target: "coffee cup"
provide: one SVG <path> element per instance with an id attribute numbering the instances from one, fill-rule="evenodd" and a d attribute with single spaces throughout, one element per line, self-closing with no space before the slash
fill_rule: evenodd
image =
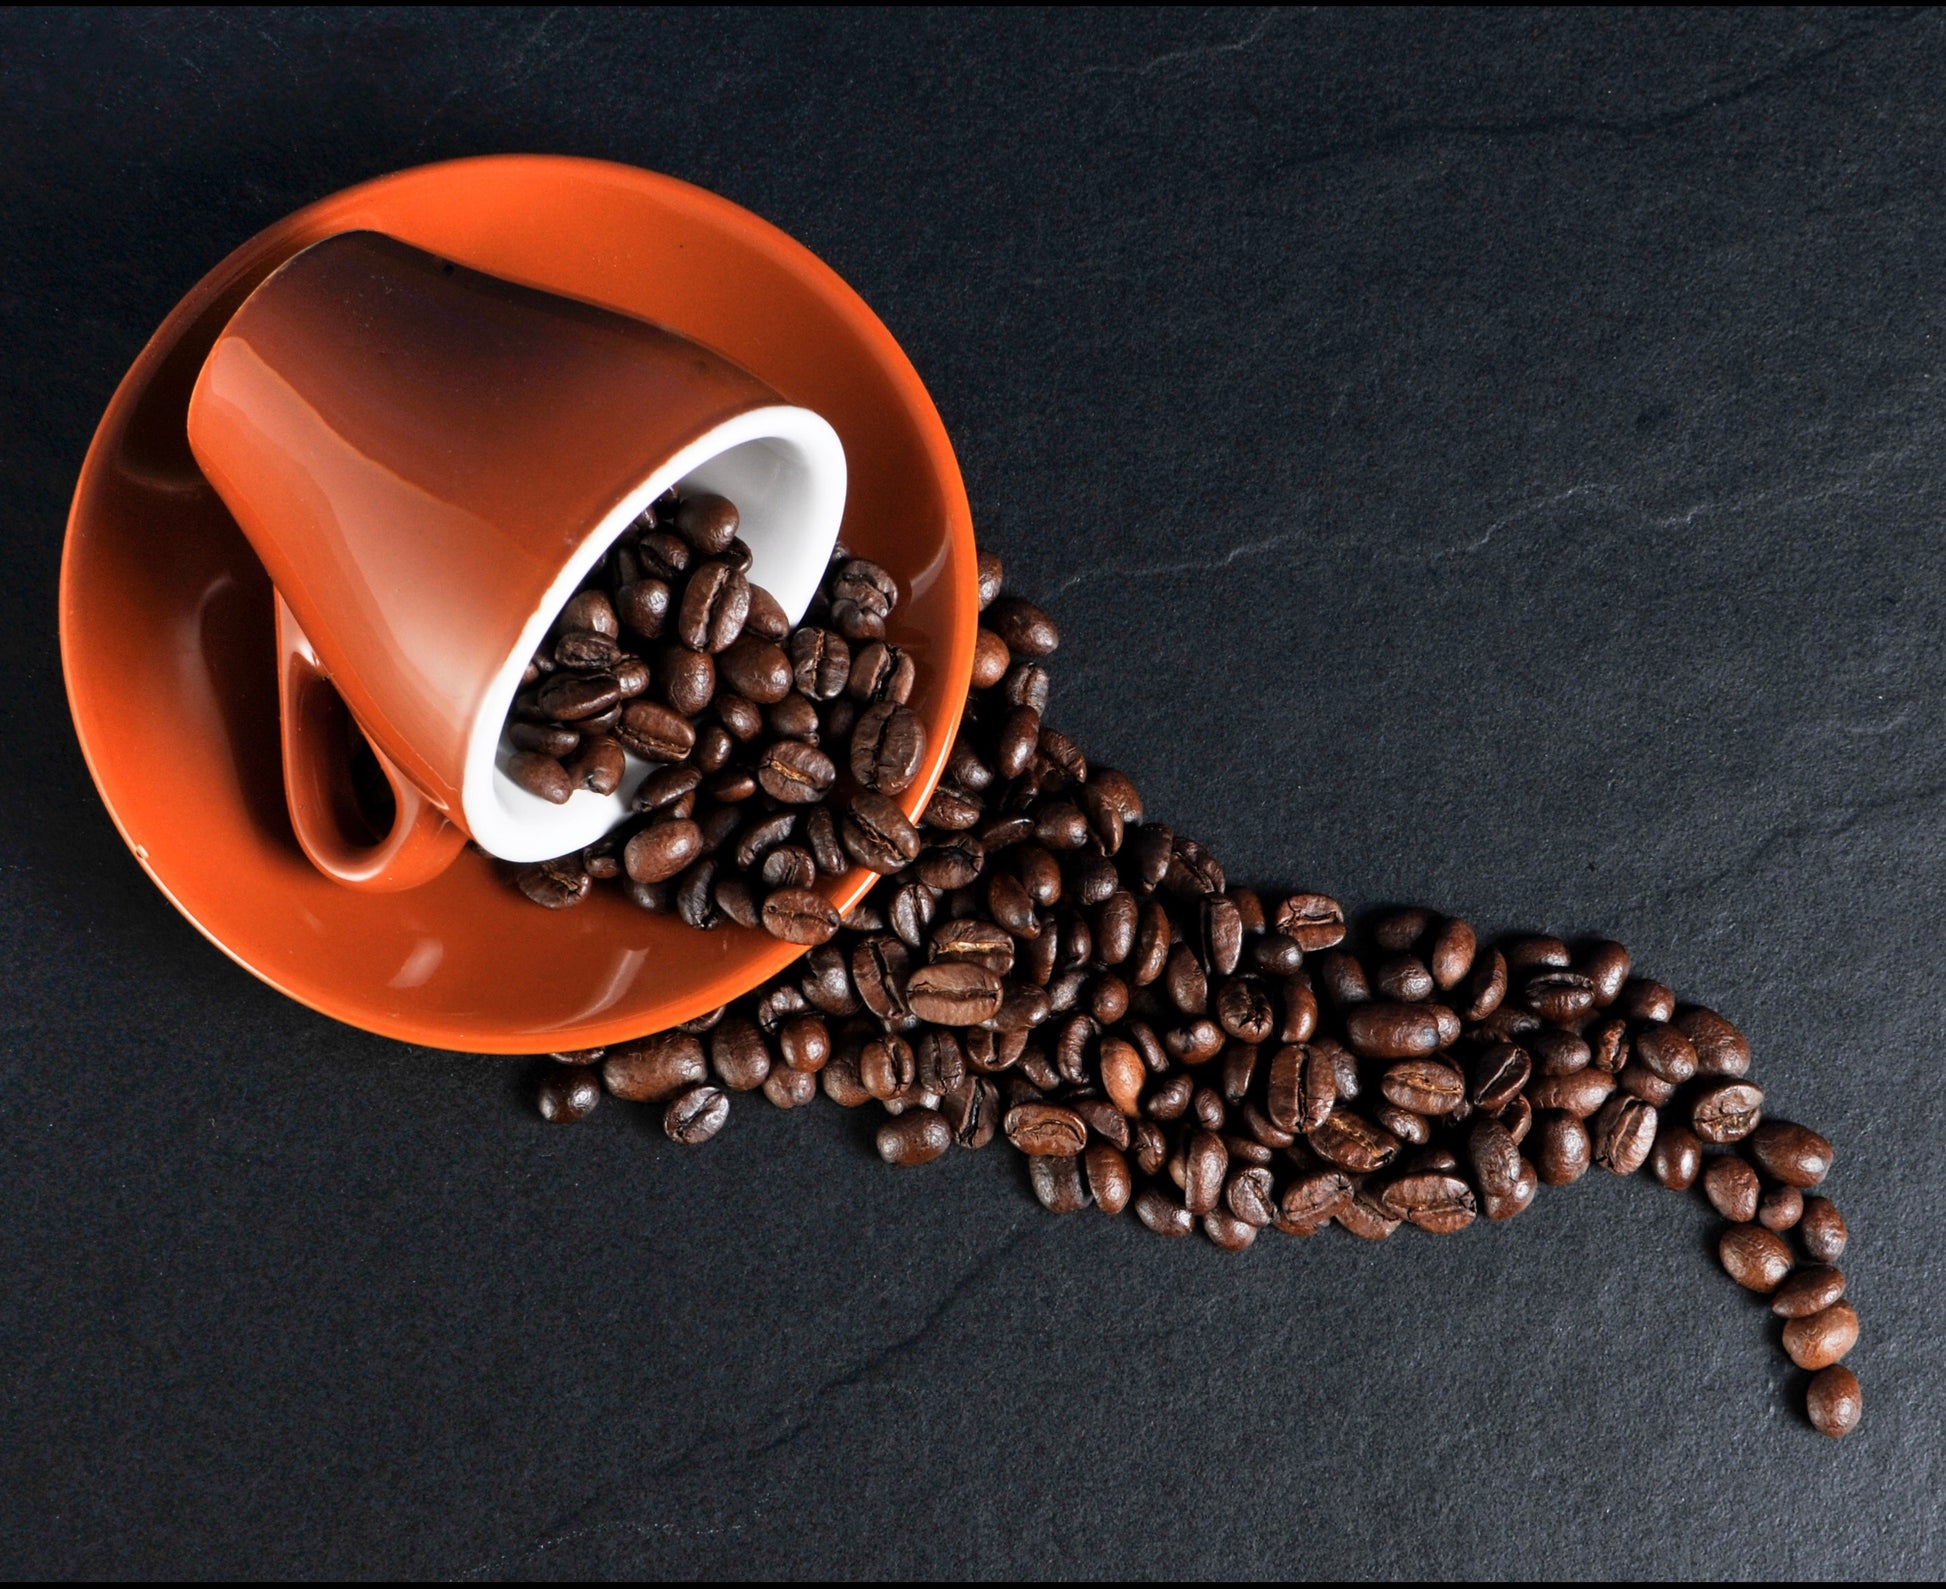
<path id="1" fill-rule="evenodd" d="M 831 426 L 715 352 L 660 326 L 466 268 L 376 232 L 346 232 L 303 250 L 255 289 L 217 338 L 190 396 L 187 435 L 196 461 L 265 565 L 275 589 L 285 796 L 297 841 L 317 869 L 348 887 L 397 891 L 436 877 L 469 839 L 507 862 L 538 862 L 585 847 L 623 819 L 648 765 L 635 758 L 615 793 L 576 792 L 561 806 L 526 791 L 508 775 L 504 726 L 526 665 L 563 607 L 611 545 L 668 489 L 717 492 L 737 503 L 753 581 L 766 587 L 795 623 L 813 597 L 836 540 L 847 488 L 844 450 Z M 374 835 L 354 792 L 345 712 L 371 748 L 393 797 L 389 825 Z"/>

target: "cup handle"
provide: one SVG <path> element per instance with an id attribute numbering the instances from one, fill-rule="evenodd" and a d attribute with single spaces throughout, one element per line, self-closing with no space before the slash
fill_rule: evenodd
<path id="1" fill-rule="evenodd" d="M 419 886 L 445 870 L 466 843 L 466 836 L 374 744 L 371 749 L 394 794 L 396 813 L 390 831 L 374 843 L 349 837 L 363 825 L 350 773 L 345 729 L 349 713 L 309 640 L 280 594 L 274 594 L 283 773 L 289 814 L 300 848 L 319 870 L 344 886 L 376 892 L 399 891 Z"/>

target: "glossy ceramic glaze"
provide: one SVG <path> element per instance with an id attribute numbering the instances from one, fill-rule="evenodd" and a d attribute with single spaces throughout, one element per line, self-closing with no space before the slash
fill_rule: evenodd
<path id="1" fill-rule="evenodd" d="M 710 1009 L 779 970 L 802 951 L 737 928 L 704 935 L 638 911 L 607 890 L 574 912 L 543 913 L 506 886 L 503 867 L 473 849 L 429 884 L 400 893 L 361 893 L 325 879 L 297 848 L 286 812 L 279 754 L 277 660 L 269 579 L 189 452 L 184 423 L 190 390 L 216 337 L 257 284 L 306 246 L 350 229 L 378 230 L 473 269 L 659 323 L 704 344 L 835 427 L 850 467 L 843 541 L 892 570 L 909 589 L 890 632 L 917 662 L 915 705 L 929 728 L 929 757 L 905 804 L 915 814 L 930 795 L 958 724 L 977 622 L 971 518 L 950 444 L 923 386 L 888 332 L 839 278 L 798 244 L 735 205 L 670 178 L 597 162 L 512 155 L 419 168 L 346 191 L 281 221 L 220 264 L 167 319 L 117 390 L 86 458 L 71 515 L 60 591 L 63 660 L 77 733 L 106 805 L 137 857 L 188 918 L 245 967 L 304 1003 L 359 1026 L 426 1045 L 506 1053 L 591 1045 L 651 1031 Z M 862 896 L 871 878 L 857 872 L 829 891 L 843 909 Z"/>
<path id="2" fill-rule="evenodd" d="M 586 792 L 558 807 L 521 790 L 495 763 L 521 668 L 586 570 L 666 485 L 749 456 L 752 491 L 737 493 L 756 560 L 750 572 L 797 617 L 813 592 L 839 528 L 846 479 L 842 447 L 827 424 L 711 350 L 652 323 L 472 270 L 376 232 L 348 232 L 307 248 L 270 275 L 221 332 L 192 391 L 187 418 L 191 451 L 288 603 L 286 672 L 312 650 L 404 795 L 394 832 L 357 850 L 323 806 L 299 803 L 329 772 L 292 765 L 317 739 L 286 732 L 287 789 L 298 840 L 321 868 L 351 886 L 412 887 L 452 845 L 434 829 L 408 835 L 407 809 L 428 802 L 498 858 L 533 862 L 582 848 L 620 820 L 645 766 L 609 797 Z"/>

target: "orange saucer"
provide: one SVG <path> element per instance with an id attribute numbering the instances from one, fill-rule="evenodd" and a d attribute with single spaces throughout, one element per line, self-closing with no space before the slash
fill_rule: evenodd
<path id="1" fill-rule="evenodd" d="M 780 231 L 725 200 L 667 177 L 600 161 L 505 155 L 422 167 L 355 187 L 298 211 L 233 252 L 172 311 L 117 389 L 86 456 L 71 512 L 62 566 L 60 629 L 69 700 L 83 752 L 109 812 L 139 861 L 188 919 L 243 967 L 303 1003 L 356 1026 L 413 1043 L 492 1053 L 600 1045 L 659 1029 L 712 1008 L 777 972 L 802 951 L 741 928 L 704 934 L 641 912 L 609 888 L 571 912 L 547 913 L 521 899 L 489 859 L 471 850 L 433 883 L 401 894 L 357 892 L 328 881 L 305 860 L 292 835 L 281 783 L 271 591 L 260 564 L 192 460 L 183 428 L 189 389 L 213 340 L 246 294 L 295 251 L 336 232 L 370 227 L 481 270 L 660 322 L 716 349 L 834 425 L 846 448 L 851 484 L 841 535 L 847 546 L 889 568 L 909 590 L 890 637 L 913 652 L 919 675 L 913 702 L 929 727 L 928 763 L 905 803 L 915 813 L 930 794 L 950 748 L 970 672 L 977 616 L 974 537 L 964 487 L 943 425 L 911 365 L 881 322 L 828 267 Z M 872 878 L 859 871 L 831 893 L 842 909 L 861 898 Z"/>

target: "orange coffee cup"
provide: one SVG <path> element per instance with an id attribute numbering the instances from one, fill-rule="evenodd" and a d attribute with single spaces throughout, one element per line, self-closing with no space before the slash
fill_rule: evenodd
<path id="1" fill-rule="evenodd" d="M 837 536 L 847 484 L 843 448 L 831 426 L 717 354 L 662 327 L 467 269 L 372 231 L 335 235 L 296 255 L 254 291 L 219 336 L 190 395 L 187 432 L 194 457 L 266 566 L 276 590 L 285 798 L 299 844 L 319 870 L 349 887 L 407 889 L 438 875 L 469 838 L 505 861 L 540 861 L 584 847 L 622 819 L 648 765 L 635 759 L 616 794 L 576 793 L 555 807 L 508 778 L 503 727 L 526 663 L 583 577 L 650 502 L 672 487 L 719 492 L 737 503 L 754 579 L 797 621 L 814 594 Z M 357 821 L 340 700 L 369 741 L 395 797 L 396 817 L 376 843 Z"/>

